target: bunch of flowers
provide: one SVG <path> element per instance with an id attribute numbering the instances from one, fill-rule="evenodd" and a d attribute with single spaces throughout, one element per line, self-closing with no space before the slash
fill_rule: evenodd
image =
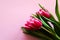
<path id="1" fill-rule="evenodd" d="M 38 11 L 34 14 L 31 14 L 33 15 L 29 17 L 31 18 L 24 24 L 26 25 L 22 27 L 23 32 L 27 34 L 29 34 L 36 37 L 40 38 L 42 40 L 60 40 L 60 17 L 58 5 L 58 0 L 56 0 L 55 12 L 58 19 L 58 20 L 59 21 L 55 20 L 54 15 L 52 15 L 49 11 L 39 4 L 39 6 L 42 8 L 38 10 L 40 11 Z"/>

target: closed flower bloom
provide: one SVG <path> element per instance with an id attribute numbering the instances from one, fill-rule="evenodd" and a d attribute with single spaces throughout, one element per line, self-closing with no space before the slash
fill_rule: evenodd
<path id="1" fill-rule="evenodd" d="M 46 18 L 50 18 L 50 16 L 49 12 L 45 11 L 42 9 L 40 9 L 37 13 L 42 16 L 45 16 Z"/>
<path id="2" fill-rule="evenodd" d="M 31 17 L 30 17 L 29 21 L 26 22 L 25 27 L 27 30 L 37 30 L 41 28 L 42 24 L 42 22 L 38 19 Z"/>

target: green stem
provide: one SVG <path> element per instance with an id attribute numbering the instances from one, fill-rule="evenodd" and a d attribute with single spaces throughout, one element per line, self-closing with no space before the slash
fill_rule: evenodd
<path id="1" fill-rule="evenodd" d="M 60 40 L 60 37 L 56 34 L 55 33 L 56 40 Z"/>
<path id="2" fill-rule="evenodd" d="M 26 33 L 39 38 L 43 40 L 52 40 L 52 39 L 41 32 L 37 31 L 26 30 L 23 26 L 22 29 L 24 32 L 25 33 Z"/>

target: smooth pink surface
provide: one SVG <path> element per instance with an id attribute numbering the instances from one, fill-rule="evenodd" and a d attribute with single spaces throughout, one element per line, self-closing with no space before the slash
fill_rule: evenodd
<path id="1" fill-rule="evenodd" d="M 51 14 L 54 14 L 55 17 L 55 14 L 54 13 L 56 12 L 54 12 L 55 8 L 54 10 L 55 6 L 54 8 L 55 4 L 55 0 L 0 0 L 0 40 L 39 40 L 39 39 L 25 34 L 23 33 L 22 32 L 21 27 L 32 13 L 36 13 L 34 12 L 38 11 L 39 8 L 38 3 L 42 4 L 43 6 L 51 12 L 53 13 Z M 60 8 L 60 4 L 59 2 L 59 6 Z M 60 3 L 60 0 L 59 1 Z"/>

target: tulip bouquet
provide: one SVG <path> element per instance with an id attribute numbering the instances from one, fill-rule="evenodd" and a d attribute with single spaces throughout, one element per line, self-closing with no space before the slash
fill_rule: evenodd
<path id="1" fill-rule="evenodd" d="M 58 0 L 56 0 L 55 12 L 58 19 L 58 20 L 59 21 L 55 20 L 54 15 L 53 15 L 46 9 L 41 5 L 40 4 L 38 5 L 42 8 L 40 9 L 39 10 L 39 11 L 34 14 L 33 13 L 31 17 L 30 15 L 30 19 L 25 23 L 25 26 L 21 27 L 24 33 L 29 34 L 36 37 L 40 38 L 42 40 L 60 40 L 60 17 L 58 5 Z"/>

